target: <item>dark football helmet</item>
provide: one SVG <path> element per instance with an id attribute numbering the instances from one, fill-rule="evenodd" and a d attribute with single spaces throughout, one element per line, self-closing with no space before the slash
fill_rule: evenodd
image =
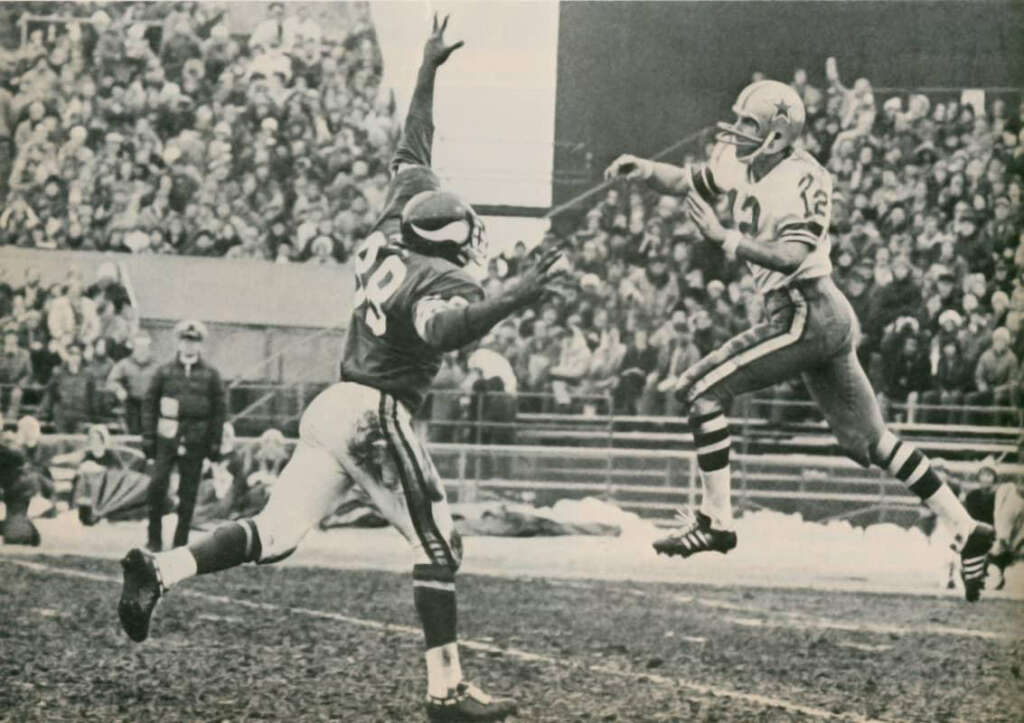
<path id="1" fill-rule="evenodd" d="M 485 229 L 483 222 L 470 205 L 453 193 L 445 191 L 424 191 L 412 197 L 402 210 L 401 225 L 403 243 L 412 250 L 427 255 L 441 257 L 461 267 L 473 261 L 484 266 L 487 262 Z"/>

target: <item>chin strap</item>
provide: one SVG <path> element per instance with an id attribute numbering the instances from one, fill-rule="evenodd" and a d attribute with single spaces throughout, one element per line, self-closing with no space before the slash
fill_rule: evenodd
<path id="1" fill-rule="evenodd" d="M 754 162 L 759 157 L 765 154 L 769 145 L 777 139 L 778 135 L 777 131 L 772 131 L 755 151 L 749 155 L 741 158 L 737 154 L 737 159 L 748 165 Z"/>

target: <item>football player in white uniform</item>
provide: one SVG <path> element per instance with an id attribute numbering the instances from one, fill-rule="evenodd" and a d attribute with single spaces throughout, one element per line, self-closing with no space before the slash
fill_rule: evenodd
<path id="1" fill-rule="evenodd" d="M 744 88 L 733 107 L 734 123 L 719 123 L 718 141 L 708 162 L 679 167 L 624 154 L 607 169 L 606 178 L 622 177 L 643 182 L 662 193 L 684 195 L 687 212 L 708 240 L 720 245 L 728 257 L 745 261 L 765 302 L 765 320 L 725 343 L 681 375 L 675 390 L 679 400 L 687 406 L 704 490 L 697 514 L 681 513 L 682 527 L 654 544 L 658 553 L 686 556 L 713 549 L 725 554 L 736 545 L 730 497 L 730 430 L 724 412 L 732 398 L 801 375 L 846 454 L 863 466 L 874 463 L 899 479 L 954 530 L 967 600 L 976 601 L 984 584 L 985 559 L 993 538 L 992 528 L 971 518 L 952 491 L 937 477 L 925 455 L 887 430 L 868 380 L 854 352 L 859 326 L 850 304 L 831 279 L 829 227 L 832 195 L 831 176 L 813 157 L 793 145 L 803 131 L 806 113 L 798 93 L 783 83 L 763 79 Z M 735 226 L 726 229 L 711 206 L 720 194 L 727 194 Z"/>

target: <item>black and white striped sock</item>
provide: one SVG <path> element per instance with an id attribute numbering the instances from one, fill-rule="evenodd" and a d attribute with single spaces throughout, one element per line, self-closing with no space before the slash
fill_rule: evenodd
<path id="1" fill-rule="evenodd" d="M 949 487 L 935 473 L 927 457 L 911 444 L 899 439 L 887 429 L 879 441 L 875 450 L 877 464 L 903 483 L 938 515 L 941 520 L 948 525 L 957 539 L 958 545 L 964 541 L 975 526 L 975 522 Z"/>
<path id="2" fill-rule="evenodd" d="M 929 460 L 911 444 L 898 439 L 892 432 L 886 431 L 880 440 L 877 447 L 879 465 L 904 484 L 923 501 L 927 501 L 943 484 L 931 467 Z"/>
<path id="3" fill-rule="evenodd" d="M 709 414 L 691 417 L 690 423 L 697 455 L 698 465 L 703 472 L 712 472 L 729 467 L 729 456 L 731 444 L 730 428 L 725 415 L 721 412 L 714 412 Z"/>

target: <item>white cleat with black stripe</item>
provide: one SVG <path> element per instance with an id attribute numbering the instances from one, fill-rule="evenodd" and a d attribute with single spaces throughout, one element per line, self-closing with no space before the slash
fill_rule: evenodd
<path id="1" fill-rule="evenodd" d="M 670 556 L 678 555 L 684 558 L 700 552 L 717 551 L 724 554 L 736 547 L 737 537 L 734 531 L 713 529 L 711 518 L 699 511 L 695 515 L 689 511 L 677 510 L 677 518 L 682 525 L 668 536 L 659 539 L 652 544 L 656 552 Z"/>
<path id="2" fill-rule="evenodd" d="M 977 601 L 984 586 L 987 573 L 988 554 L 993 544 L 995 537 L 994 529 L 988 524 L 979 522 L 964 543 L 960 550 L 961 564 L 961 578 L 963 582 L 965 598 L 970 602 Z"/>
<path id="3" fill-rule="evenodd" d="M 449 690 L 448 695 L 443 698 L 428 696 L 425 706 L 428 721 L 432 723 L 491 721 L 501 721 L 517 712 L 517 705 L 513 700 L 505 698 L 496 698 L 489 695 L 471 683 L 463 681 L 456 688 Z"/>

